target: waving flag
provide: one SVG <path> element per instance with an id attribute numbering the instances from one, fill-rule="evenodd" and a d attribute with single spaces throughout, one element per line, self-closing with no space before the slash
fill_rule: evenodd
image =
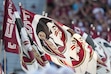
<path id="1" fill-rule="evenodd" d="M 22 13 L 21 13 L 23 21 L 25 22 L 24 25 L 26 27 L 27 31 L 31 31 L 27 33 L 29 33 L 30 36 L 31 34 L 32 39 L 35 40 L 35 41 L 39 47 L 39 49 L 41 52 L 45 52 L 45 53 L 58 58 L 65 59 L 66 57 L 69 59 L 69 60 L 71 59 L 67 57 L 67 56 L 68 56 L 68 53 L 68 52 L 63 55 L 63 53 L 61 53 L 66 51 L 66 42 L 65 42 L 66 40 L 65 35 L 62 29 L 61 30 L 59 26 L 59 30 L 58 27 L 54 24 L 50 23 L 50 21 L 53 21 L 49 19 L 47 19 L 47 17 L 41 15 L 37 15 L 23 8 L 21 8 Z M 44 39 L 45 35 L 44 37 L 44 33 L 46 33 L 46 37 L 44 41 Z M 45 24 L 48 22 L 49 22 L 48 25 Z M 62 23 L 61 26 L 63 26 Z M 55 31 L 53 29 L 54 27 Z M 49 38 L 49 33 L 50 35 L 50 36 Z M 52 34 L 50 34 L 51 33 L 52 31 Z M 69 62 L 71 63 L 70 61 Z"/>
<path id="2" fill-rule="evenodd" d="M 33 46 L 38 48 L 39 49 L 35 51 L 36 56 L 35 57 L 37 61 L 39 66 L 42 67 L 43 67 L 47 64 L 48 64 L 47 60 L 46 60 L 44 52 L 43 54 L 40 49 L 43 49 L 40 47 L 40 43 L 36 41 L 38 41 L 39 40 L 37 36 L 34 36 L 37 34 L 34 34 L 34 30 L 32 24 L 33 19 L 34 15 L 34 13 L 28 11 L 22 8 L 22 7 L 20 4 L 20 8 L 22 20 L 24 24 L 24 26 L 26 29 L 30 37 L 33 41 L 33 43 L 37 46 Z M 32 15 L 29 15 L 30 14 Z M 36 38 L 35 39 L 35 37 L 36 37 Z M 37 55 L 37 53 L 38 53 L 38 54 Z"/>
<path id="3" fill-rule="evenodd" d="M 85 39 L 88 44 L 92 46 L 93 49 L 97 52 L 98 56 L 98 61 L 97 65 L 101 65 L 105 67 L 106 64 L 108 64 L 104 61 L 102 61 L 104 57 L 105 60 L 106 56 L 106 55 L 104 51 L 103 44 L 102 46 L 99 44 L 100 43 L 96 41 L 98 40 L 103 41 L 99 39 L 97 39 L 95 38 L 99 38 L 99 37 L 96 31 L 95 32 L 95 28 L 94 28 L 92 24 L 91 26 L 91 33 L 92 37 L 91 37 L 86 33 L 81 31 L 80 28 L 79 28 L 75 26 L 73 28 L 75 32 L 81 35 L 83 39 Z M 108 37 L 110 41 L 110 31 L 108 31 Z M 94 37 L 95 39 L 93 39 Z M 98 69 L 97 71 L 99 71 Z M 103 73 L 104 73 L 104 72 L 103 71 Z"/>
<path id="4" fill-rule="evenodd" d="M 93 37 L 89 37 L 91 36 L 81 30 L 79 27 L 74 26 L 73 29 L 75 30 L 73 31 L 81 35 L 84 40 L 90 45 L 92 46 L 93 50 L 95 50 L 95 44 L 92 38 Z"/>
<path id="5" fill-rule="evenodd" d="M 102 49 L 104 52 L 105 57 L 101 57 L 102 61 L 105 62 L 106 66 L 101 66 L 100 64 L 100 68 L 98 70 L 98 74 L 99 74 L 99 72 L 102 74 L 110 74 L 111 72 L 111 62 L 110 64 L 111 60 L 110 58 L 111 56 L 111 44 L 105 40 L 99 37 L 94 40 L 104 49 Z M 100 51 L 99 51 L 100 53 L 102 52 Z"/>
<path id="6" fill-rule="evenodd" d="M 3 35 L 3 39 L 6 51 L 16 53 L 20 55 L 21 65 L 24 71 L 26 71 L 28 73 L 29 71 L 38 69 L 38 67 L 37 63 L 34 58 L 33 49 L 30 42 L 26 31 L 25 28 L 24 28 L 21 20 L 19 14 L 18 14 L 13 2 L 11 1 L 13 0 L 5 0 L 5 9 L 4 9 L 5 11 L 4 16 L 3 31 L 4 32 Z"/>
<path id="7" fill-rule="evenodd" d="M 78 47 L 74 45 L 76 40 L 72 38 L 73 33 L 71 33 L 71 29 L 66 26 L 65 26 L 62 24 L 52 19 L 45 16 L 35 14 L 25 9 L 21 8 L 22 13 L 21 13 L 25 28 L 30 32 L 28 32 L 38 45 L 41 49 L 39 49 L 40 51 L 44 53 L 45 51 L 48 60 L 50 60 L 55 63 L 61 66 L 69 66 L 75 69 L 76 69 L 76 70 L 78 74 L 85 73 L 85 72 L 87 68 L 88 65 L 88 67 L 89 68 L 90 68 L 89 66 L 92 66 L 88 64 L 90 60 L 91 63 L 91 58 L 93 55 L 93 51 L 91 47 L 90 49 L 90 46 L 86 43 L 84 47 L 84 42 L 83 42 L 83 47 L 81 46 L 82 44 L 81 44 L 82 42 L 79 42 L 78 40 L 78 43 L 80 47 Z M 94 63 L 96 62 L 96 58 L 95 56 L 95 61 L 93 60 L 94 65 L 93 66 L 94 69 L 87 69 L 90 70 L 90 73 L 94 74 L 96 72 L 96 68 L 95 67 L 97 67 Z M 80 37 L 80 41 L 81 41 L 81 36 L 78 36 L 76 33 L 74 36 L 79 39 Z M 90 55 L 91 53 L 91 57 Z M 96 56 L 96 54 L 94 55 Z"/>
<path id="8" fill-rule="evenodd" d="M 11 12 L 15 11 L 11 9 L 13 8 L 8 6 L 13 3 L 10 2 L 12 1 L 5 0 L 4 12 L 4 16 L 3 27 L 3 36 L 2 36 L 4 44 L 5 50 L 8 52 L 14 53 L 18 54 L 20 52 L 19 48 L 20 44 L 20 41 L 18 33 L 17 28 L 15 24 L 15 19 L 11 13 Z"/>

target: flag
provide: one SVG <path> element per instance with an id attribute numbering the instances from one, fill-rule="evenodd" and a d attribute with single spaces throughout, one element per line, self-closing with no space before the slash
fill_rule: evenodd
<path id="1" fill-rule="evenodd" d="M 37 33 L 37 31 L 43 30 L 47 30 L 48 29 L 44 23 L 45 21 L 46 22 L 49 20 L 45 20 L 43 19 L 44 22 L 43 23 L 43 26 L 42 24 L 42 20 L 41 22 L 38 26 L 39 27 L 35 27 L 37 26 L 37 21 L 39 22 L 39 19 L 37 18 L 38 16 L 40 19 L 41 15 L 39 16 L 40 15 L 36 16 L 36 14 L 29 11 L 21 7 L 20 8 L 21 12 L 21 16 L 24 23 L 24 27 L 28 30 L 27 31 L 32 39 L 34 40 L 37 45 L 38 43 L 39 49 L 40 51 L 44 51 L 42 45 L 43 45 L 43 41 L 41 44 L 41 41 L 38 36 Z M 51 48 L 52 45 L 49 46 L 48 47 L 44 46 L 46 54 L 47 53 L 52 53 L 52 55 L 56 55 L 61 57 L 64 58 L 64 57 L 61 53 L 60 51 L 56 50 L 56 51 L 52 49 L 52 46 Z M 49 42 L 45 40 L 46 41 L 44 41 L 47 46 L 49 44 Z M 47 31 L 47 38 L 49 34 L 49 31 Z M 62 43 L 63 46 L 63 44 L 62 41 L 58 41 L 59 44 L 59 42 Z M 61 47 L 61 48 L 65 48 L 63 47 L 65 46 Z M 35 21 L 36 18 L 38 19 L 36 20 Z M 42 32 L 39 33 L 42 34 Z"/>
<path id="2" fill-rule="evenodd" d="M 81 35 L 84 40 L 90 45 L 91 45 L 94 51 L 96 48 L 95 44 L 91 36 L 88 34 L 84 32 L 78 27 L 75 26 L 73 27 L 74 31 L 75 32 Z"/>
<path id="3" fill-rule="evenodd" d="M 90 49 L 90 46 L 85 42 L 86 43 L 85 46 L 80 43 L 84 43 L 84 39 L 83 42 L 81 42 L 77 41 L 79 42 L 77 43 L 79 47 L 77 47 L 74 45 L 76 40 L 75 41 L 72 37 L 73 34 L 75 35 L 73 36 L 81 41 L 81 36 L 78 36 L 78 34 L 75 34 L 72 32 L 71 34 L 71 30 L 69 33 L 70 28 L 52 19 L 45 16 L 36 14 L 29 11 L 25 9 L 21 8 L 22 14 L 21 13 L 22 17 L 24 23 L 25 21 L 24 25 L 25 27 L 28 31 L 31 30 L 29 33 L 33 39 L 33 35 L 35 37 L 35 41 L 41 49 L 38 49 L 44 53 L 46 53 L 47 59 L 61 66 L 69 66 L 76 70 L 78 74 L 85 73 L 86 69 L 87 69 L 87 65 L 89 61 L 89 58 L 91 62 L 91 58 L 93 55 L 93 51 L 91 47 Z M 96 67 L 95 69 L 93 69 L 91 70 L 95 72 Z M 96 63 L 96 58 L 95 59 L 94 63 L 95 61 Z M 96 56 L 96 54 L 94 55 Z M 74 55 L 76 56 L 73 56 Z M 88 66 L 89 68 L 89 65 Z"/>
<path id="4" fill-rule="evenodd" d="M 28 73 L 29 71 L 38 69 L 38 67 L 37 63 L 34 58 L 33 49 L 32 47 L 26 31 L 24 27 L 23 28 L 22 20 L 21 22 L 20 17 L 12 0 L 5 0 L 5 4 L 4 15 L 3 32 L 4 32 L 3 35 L 3 39 L 6 51 L 16 53 L 20 55 L 20 62 L 23 70 Z M 20 19 L 17 19 L 18 18 Z M 12 48 L 14 49 L 11 49 Z"/>
<path id="5" fill-rule="evenodd" d="M 4 12 L 4 16 L 3 27 L 2 38 L 4 43 L 4 47 L 7 52 L 9 52 L 19 54 L 20 50 L 19 49 L 20 41 L 18 33 L 17 28 L 15 24 L 15 20 L 14 22 L 15 19 L 12 14 L 9 14 L 13 12 L 12 7 L 9 7 L 9 5 L 13 3 L 9 2 L 7 1 L 9 0 L 5 0 Z"/>
<path id="6" fill-rule="evenodd" d="M 99 37 L 94 40 L 103 48 L 103 50 L 102 48 L 103 52 L 100 51 L 100 53 L 104 53 L 105 57 L 101 57 L 101 59 L 104 63 L 105 61 L 106 66 L 101 66 L 100 64 L 100 70 L 104 70 L 105 71 L 101 74 L 105 74 L 109 71 L 110 74 L 111 72 L 111 66 L 109 65 L 111 65 L 110 61 L 111 53 L 110 55 L 111 51 L 110 48 L 111 50 L 111 44 L 104 39 L 103 39 Z"/>
<path id="7" fill-rule="evenodd" d="M 35 52 L 35 57 L 38 63 L 38 65 L 42 68 L 46 65 L 48 65 L 48 62 L 45 57 L 45 55 L 46 54 L 42 53 L 41 49 L 42 51 L 42 47 L 41 47 L 39 42 L 36 41 L 38 41 L 38 37 L 37 37 L 35 33 L 34 35 L 34 30 L 32 24 L 33 18 L 31 18 L 34 17 L 34 13 L 33 13 L 22 8 L 23 7 L 19 4 L 20 5 L 21 17 L 24 24 L 24 26 L 26 29 L 29 35 L 30 39 L 32 39 L 31 43 L 32 42 L 31 44 L 33 44 L 33 47 L 38 50 L 35 50 L 34 54 Z M 32 15 L 29 15 L 30 14 Z M 35 39 L 35 37 L 36 37 L 36 38 Z M 31 17 L 30 17 L 30 16 L 31 16 Z"/>
<path id="8" fill-rule="evenodd" d="M 94 57 L 94 58 L 98 58 L 98 62 L 97 65 L 101 65 L 100 64 L 103 66 L 107 64 L 103 61 L 102 62 L 103 58 L 106 58 L 106 55 L 104 53 L 104 48 L 102 47 L 101 46 L 95 39 L 99 37 L 99 33 L 98 35 L 97 32 L 96 32 L 94 27 L 93 26 L 92 24 L 91 26 L 91 32 L 92 36 L 91 36 L 88 34 L 80 30 L 81 29 L 75 26 L 73 27 L 75 32 L 81 35 L 84 40 L 86 40 L 87 43 L 92 46 L 93 50 L 98 54 L 98 57 Z M 96 62 L 94 63 L 95 59 L 93 59 L 92 62 L 88 63 L 90 64 L 90 63 L 96 64 Z M 94 67 L 93 66 L 88 69 L 89 71 L 89 69 L 92 70 L 90 68 Z M 107 34 L 109 35 L 111 34 Z M 110 37 L 111 36 L 109 36 L 109 37 Z M 95 54 L 94 53 L 94 55 L 95 55 Z M 100 63 L 100 61 L 101 61 L 101 62 Z"/>
<path id="9" fill-rule="evenodd" d="M 59 48 L 58 49 L 61 51 L 55 50 L 52 49 L 56 49 L 58 48 L 56 47 L 51 43 L 53 42 L 54 44 L 53 39 L 50 38 L 50 41 L 46 40 L 42 41 L 43 40 L 39 38 L 41 37 L 37 35 L 39 33 L 39 35 L 43 34 L 43 32 L 46 32 L 47 37 L 46 35 L 47 39 L 48 38 L 50 33 L 48 30 L 49 29 L 47 25 L 45 24 L 49 21 L 50 22 L 50 20 L 46 18 L 44 18 L 46 16 L 36 15 L 36 14 L 29 11 L 21 7 L 20 10 L 22 11 L 21 14 L 23 16 L 21 16 L 23 20 L 25 28 L 26 28 L 29 34 L 29 36 L 30 34 L 32 38 L 39 47 L 39 50 L 42 51 L 46 52 L 47 54 L 51 54 L 52 56 L 56 56 L 56 57 L 64 59 L 66 57 L 60 53 L 64 51 L 65 43 L 65 37 L 64 39 L 65 35 L 63 32 L 63 29 L 62 32 L 58 30 L 53 36 L 53 34 L 50 36 L 54 37 L 54 35 L 58 35 L 58 37 L 55 37 L 55 40 L 59 39 L 60 40 L 56 41 L 56 44 Z M 63 33 L 63 37 L 61 41 L 59 38 L 59 37 L 61 33 Z M 51 28 L 53 26 L 52 24 Z M 40 30 L 42 32 L 39 32 Z M 51 24 L 48 25 L 50 26 Z M 63 42 L 64 40 L 64 44 Z M 43 20 L 42 18 L 43 17 Z M 38 24 L 40 25 L 37 25 Z"/>

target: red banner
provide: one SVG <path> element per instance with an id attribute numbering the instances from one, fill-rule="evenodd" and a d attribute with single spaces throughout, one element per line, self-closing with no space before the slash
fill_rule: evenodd
<path id="1" fill-rule="evenodd" d="M 17 42 L 20 42 L 18 33 L 15 23 L 15 17 L 13 17 L 14 15 L 14 11 L 16 11 L 16 9 L 12 1 L 10 0 L 5 0 L 4 16 L 3 29 L 3 36 L 2 36 L 4 44 L 5 50 L 8 52 L 10 52 L 18 54 L 19 52 L 19 43 Z"/>

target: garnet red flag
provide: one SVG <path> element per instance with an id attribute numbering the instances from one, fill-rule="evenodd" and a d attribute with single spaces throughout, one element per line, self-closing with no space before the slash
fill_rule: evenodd
<path id="1" fill-rule="evenodd" d="M 3 33 L 2 37 L 4 44 L 5 50 L 8 52 L 14 53 L 18 54 L 19 53 L 19 49 L 20 43 L 19 45 L 20 41 L 18 33 L 17 28 L 15 24 L 15 19 L 13 15 L 14 13 L 12 12 L 16 11 L 15 7 L 11 7 L 13 6 L 13 3 L 9 0 L 10 1 L 6 0 L 5 0 L 4 11 L 4 15 L 3 28 L 3 32 L 1 33 Z"/>
<path id="2" fill-rule="evenodd" d="M 6 51 L 16 53 L 20 55 L 20 62 L 22 67 L 24 71 L 28 73 L 29 71 L 38 69 L 38 66 L 36 61 L 35 61 L 33 52 L 34 52 L 32 47 L 31 44 L 30 40 L 29 39 L 26 31 L 24 27 L 23 26 L 22 20 L 20 18 L 19 13 L 18 13 L 14 4 L 12 0 L 5 0 L 5 5 L 4 5 L 5 7 L 4 12 L 5 10 L 4 14 L 4 18 L 3 29 L 4 34 L 3 32 L 3 39 Z"/>

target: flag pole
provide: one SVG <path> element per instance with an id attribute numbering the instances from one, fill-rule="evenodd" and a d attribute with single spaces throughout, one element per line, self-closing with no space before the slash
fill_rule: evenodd
<path id="1" fill-rule="evenodd" d="M 4 74 L 6 74 L 6 53 L 4 49 L 4 57 L 3 55 L 4 59 Z M 1 38 L 1 51 L 3 47 L 3 42 Z M 3 6 L 5 6 L 5 0 L 3 2 Z"/>
<path id="2" fill-rule="evenodd" d="M 4 61 L 4 74 L 6 74 L 6 53 L 4 49 L 4 55 L 2 56 Z M 1 46 L 0 50 L 0 54 L 2 54 L 3 45 L 3 41 L 4 40 L 0 39 L 0 48 Z M 0 60 L 2 60 L 1 58 Z"/>
<path id="3" fill-rule="evenodd" d="M 3 61 L 4 59 L 4 74 L 6 74 L 6 52 L 4 48 L 4 54 L 3 59 L 4 57 Z M 3 48 L 3 42 L 1 38 L 1 48 Z"/>
<path id="4" fill-rule="evenodd" d="M 4 49 L 4 74 L 6 74 L 6 53 Z"/>
<path id="5" fill-rule="evenodd" d="M 0 39 L 0 55 L 2 51 L 2 39 Z M 1 60 L 1 59 L 0 58 L 0 60 Z"/>

